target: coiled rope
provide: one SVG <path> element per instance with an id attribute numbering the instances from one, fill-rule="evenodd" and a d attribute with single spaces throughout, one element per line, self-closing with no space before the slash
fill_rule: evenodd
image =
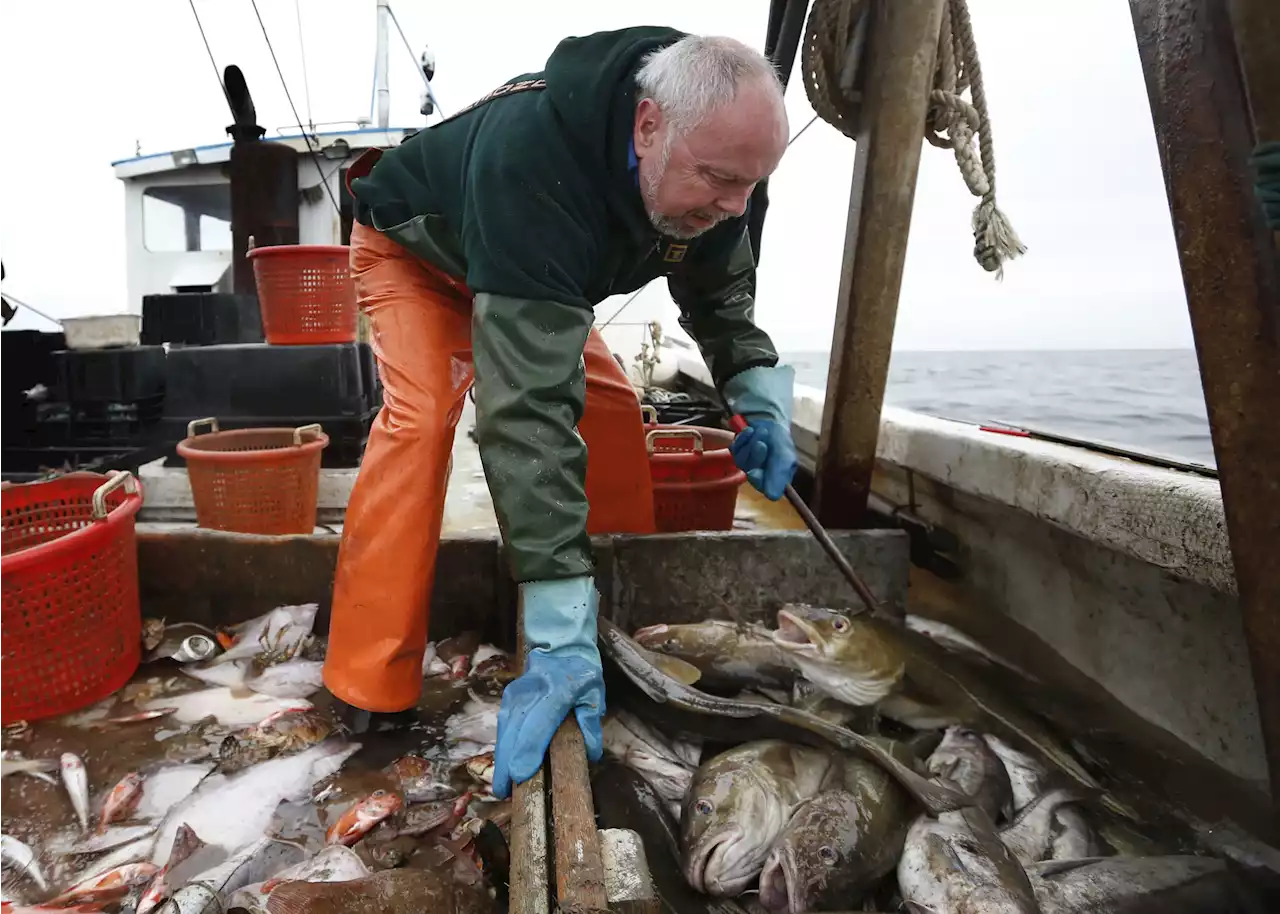
<path id="1" fill-rule="evenodd" d="M 969 192 L 981 199 L 972 216 L 975 260 L 986 270 L 1002 278 L 1004 264 L 1027 250 L 997 205 L 993 141 L 979 61 L 966 0 L 947 0 L 940 31 L 935 76 L 925 123 L 925 138 L 934 146 L 951 149 Z M 813 0 L 800 55 L 807 97 L 819 116 L 850 138 L 856 139 L 862 104 L 860 71 L 871 5 L 878 0 Z M 963 96 L 969 90 L 972 101 Z"/>

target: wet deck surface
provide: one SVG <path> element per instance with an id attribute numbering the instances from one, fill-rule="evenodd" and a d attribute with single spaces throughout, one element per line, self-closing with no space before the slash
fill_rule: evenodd
<path id="1" fill-rule="evenodd" d="M 457 428 L 452 452 L 453 464 L 448 484 L 441 535 L 498 535 L 499 531 L 478 448 L 469 433 L 475 425 L 474 406 L 467 400 Z M 735 529 L 787 530 L 803 528 L 803 522 L 787 502 L 771 503 L 745 483 L 739 491 L 734 522 Z M 358 474 L 355 469 L 321 470 L 333 482 L 332 491 L 346 492 Z M 146 510 L 144 506 L 144 518 L 139 524 L 139 529 L 153 531 L 193 528 L 195 521 L 159 522 L 145 519 Z M 316 529 L 316 533 L 341 532 L 342 523 L 330 523 Z M 329 487 L 321 485 L 321 515 L 326 514 L 325 492 Z M 164 474 L 186 474 L 183 470 L 166 468 Z M 189 492 L 185 497 L 186 506 L 190 504 Z"/>

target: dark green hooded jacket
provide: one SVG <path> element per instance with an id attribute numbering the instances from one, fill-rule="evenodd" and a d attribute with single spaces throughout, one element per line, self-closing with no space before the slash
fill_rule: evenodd
<path id="1" fill-rule="evenodd" d="M 662 274 L 681 313 L 680 323 L 697 343 L 718 386 L 748 367 L 777 364 L 777 354 L 767 335 L 754 325 L 755 265 L 748 239 L 746 216 L 729 220 L 685 243 L 659 235 L 648 219 L 631 161 L 636 87 L 634 76 L 646 54 L 680 39 L 684 33 L 661 27 L 638 27 L 563 40 L 550 57 L 543 72 L 522 75 L 458 114 L 417 134 L 381 157 L 368 176 L 352 181 L 358 219 L 465 282 L 474 294 L 473 349 L 476 374 L 477 438 L 488 482 L 518 582 L 571 577 L 592 573 L 584 484 L 587 452 L 575 428 L 584 408 L 585 380 L 581 354 L 594 317 L 593 307 L 609 296 L 631 292 Z"/>

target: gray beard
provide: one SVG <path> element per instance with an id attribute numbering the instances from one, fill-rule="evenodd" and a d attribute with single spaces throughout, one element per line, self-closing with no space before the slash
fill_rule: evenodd
<path id="1" fill-rule="evenodd" d="M 643 194 L 646 204 L 646 212 L 653 227 L 663 235 L 683 240 L 689 240 L 699 236 L 719 224 L 719 221 L 703 229 L 691 229 L 684 226 L 679 220 L 660 214 L 657 210 L 657 202 L 661 181 L 661 177 L 651 177 L 643 181 Z M 663 145 L 654 173 L 659 176 L 665 174 L 669 161 L 672 139 Z"/>

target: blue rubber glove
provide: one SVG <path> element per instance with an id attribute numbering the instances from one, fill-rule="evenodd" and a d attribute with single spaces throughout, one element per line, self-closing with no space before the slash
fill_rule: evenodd
<path id="1" fill-rule="evenodd" d="M 598 761 L 603 755 L 602 718 L 606 709 L 601 661 L 596 642 L 597 593 L 591 576 L 520 584 L 520 597 L 523 603 L 526 653 L 524 672 L 504 689 L 499 715 L 492 790 L 498 799 L 509 797 L 513 783 L 521 783 L 534 775 L 543 762 L 553 735 L 570 712 L 575 713 L 590 762 Z"/>
<path id="2" fill-rule="evenodd" d="M 757 366 L 735 375 L 725 386 L 725 398 L 731 410 L 745 419 L 749 426 L 736 436 L 730 448 L 737 466 L 746 473 L 749 482 L 770 500 L 779 500 L 793 479 L 798 467 L 798 459 L 791 433 L 791 408 L 793 400 L 794 370 L 789 366 Z"/>

